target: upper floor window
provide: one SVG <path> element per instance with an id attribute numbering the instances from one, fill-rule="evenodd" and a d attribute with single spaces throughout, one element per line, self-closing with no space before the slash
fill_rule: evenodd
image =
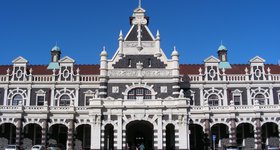
<path id="1" fill-rule="evenodd" d="M 128 92 L 128 99 L 151 99 L 152 97 L 152 95 L 151 91 L 145 88 L 135 88 L 131 90 Z"/>
<path id="2" fill-rule="evenodd" d="M 211 94 L 208 98 L 208 102 L 209 106 L 218 106 L 219 104 L 219 99 L 218 95 L 214 94 Z"/>
<path id="3" fill-rule="evenodd" d="M 258 94 L 255 96 L 255 100 L 258 101 L 259 104 L 261 105 L 265 105 L 266 103 L 266 99 L 264 95 L 262 94 Z"/>
<path id="4" fill-rule="evenodd" d="M 69 106 L 70 104 L 71 98 L 67 95 L 65 94 L 60 97 L 59 106 Z"/>
<path id="5" fill-rule="evenodd" d="M 41 90 L 35 92 L 36 94 L 36 105 L 39 106 L 43 106 L 44 105 L 46 92 L 45 91 L 41 89 Z"/>
<path id="6" fill-rule="evenodd" d="M 16 94 L 13 98 L 12 101 L 12 105 L 17 105 L 22 104 L 23 100 L 23 98 L 20 94 Z"/>
<path id="7" fill-rule="evenodd" d="M 232 96 L 233 104 L 236 105 L 242 105 L 242 91 L 238 90 L 240 89 L 235 89 L 237 90 L 232 91 Z"/>

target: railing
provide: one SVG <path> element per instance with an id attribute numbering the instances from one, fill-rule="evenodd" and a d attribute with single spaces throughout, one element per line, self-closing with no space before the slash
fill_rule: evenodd
<path id="1" fill-rule="evenodd" d="M 271 79 L 274 81 L 280 81 L 280 75 L 271 75 Z"/>
<path id="2" fill-rule="evenodd" d="M 246 75 L 226 75 L 226 81 L 245 81 L 246 77 Z"/>
<path id="3" fill-rule="evenodd" d="M 16 105 L 17 106 L 11 105 L 7 105 L 5 106 L 1 105 L 0 107 L 0 111 L 7 110 L 22 110 L 22 106 Z"/>
<path id="4" fill-rule="evenodd" d="M 99 76 L 97 75 L 80 75 L 80 81 L 83 82 L 95 82 L 99 81 Z"/>
<path id="5" fill-rule="evenodd" d="M 40 111 L 45 110 L 45 112 L 48 108 L 48 106 L 25 106 L 24 109 L 26 111 Z"/>
<path id="6" fill-rule="evenodd" d="M 52 75 L 33 75 L 32 78 L 33 76 L 33 80 L 31 81 L 36 82 L 48 82 L 52 81 Z"/>

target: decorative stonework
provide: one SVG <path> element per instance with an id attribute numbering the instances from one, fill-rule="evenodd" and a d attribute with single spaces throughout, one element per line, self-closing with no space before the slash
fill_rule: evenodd
<path id="1" fill-rule="evenodd" d="M 136 78 L 140 76 L 140 77 L 151 78 L 159 78 L 168 77 L 172 77 L 172 73 L 171 70 L 161 69 L 145 69 L 141 70 L 135 69 L 115 69 L 113 70 L 109 70 L 108 72 L 108 76 L 110 76 L 112 78 Z"/>

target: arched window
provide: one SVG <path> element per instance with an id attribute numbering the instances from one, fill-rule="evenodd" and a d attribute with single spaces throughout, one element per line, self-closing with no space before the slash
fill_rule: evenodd
<path id="1" fill-rule="evenodd" d="M 70 104 L 71 99 L 70 99 L 69 95 L 65 94 L 60 97 L 59 106 L 69 106 Z"/>
<path id="2" fill-rule="evenodd" d="M 151 91 L 145 88 L 135 88 L 131 90 L 128 92 L 128 99 L 151 99 L 152 97 Z"/>
<path id="3" fill-rule="evenodd" d="M 17 105 L 21 103 L 21 105 L 23 101 L 23 97 L 19 94 L 17 94 L 13 97 L 12 101 L 12 105 Z"/>
<path id="4" fill-rule="evenodd" d="M 218 95 L 214 94 L 210 95 L 208 98 L 208 102 L 209 106 L 218 106 L 219 104 L 219 99 Z"/>
<path id="5" fill-rule="evenodd" d="M 266 103 L 266 99 L 264 95 L 262 94 L 258 94 L 255 96 L 255 100 L 257 100 L 260 105 L 265 105 Z"/>

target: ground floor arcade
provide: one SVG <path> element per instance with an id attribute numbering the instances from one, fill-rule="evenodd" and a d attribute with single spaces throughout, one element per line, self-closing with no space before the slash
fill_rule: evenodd
<path id="1" fill-rule="evenodd" d="M 150 119 L 135 119 L 123 123 L 122 127 L 118 126 L 118 122 L 102 122 L 105 124 L 82 124 L 76 125 L 75 121 L 70 121 L 66 124 L 57 123 L 44 126 L 34 123 L 25 124 L 21 129 L 19 123 L 2 123 L 0 126 L 0 148 L 8 144 L 16 144 L 20 143 L 26 149 L 35 144 L 56 143 L 69 149 L 103 149 L 107 150 L 116 149 L 135 149 L 136 146 L 143 144 L 147 150 L 152 149 L 166 149 L 170 150 L 175 149 L 187 149 L 188 146 L 191 150 L 199 150 L 204 149 L 208 142 L 210 148 L 213 145 L 218 148 L 222 148 L 226 145 L 235 144 L 243 147 L 247 149 L 252 149 L 268 145 L 275 146 L 279 146 L 279 126 L 274 122 L 265 122 L 261 124 L 248 122 L 236 123 L 234 128 L 232 121 L 230 124 L 219 123 L 211 124 L 211 122 L 205 121 L 203 126 L 190 122 L 188 132 L 186 124 L 179 124 L 179 122 L 161 120 L 154 122 Z M 186 137 L 190 132 L 189 139 Z M 215 140 L 213 140 L 213 135 L 215 135 Z M 183 131 L 187 134 L 182 134 Z M 186 127 L 184 129 L 182 125 Z"/>

